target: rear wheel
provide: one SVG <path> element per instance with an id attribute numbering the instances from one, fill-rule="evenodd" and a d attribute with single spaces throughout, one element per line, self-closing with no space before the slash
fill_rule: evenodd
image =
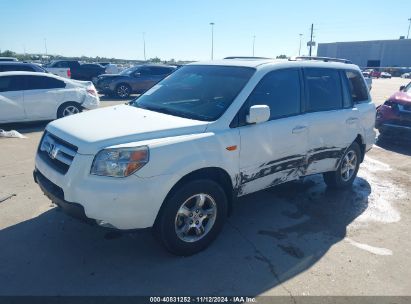
<path id="1" fill-rule="evenodd" d="M 358 172 L 361 159 L 361 151 L 360 147 L 357 142 L 354 142 L 346 151 L 340 161 L 339 168 L 335 171 L 324 173 L 323 176 L 325 182 L 330 188 L 339 189 L 343 189 L 351 186 Z"/>
<path id="2" fill-rule="evenodd" d="M 72 102 L 68 102 L 63 104 L 58 108 L 57 115 L 57 117 L 60 118 L 76 114 L 80 113 L 82 110 L 81 106 L 79 104 Z"/>
<path id="3" fill-rule="evenodd" d="M 194 254 L 204 249 L 211 244 L 223 227 L 227 214 L 227 199 L 224 191 L 219 184 L 210 180 L 198 180 L 189 182 L 178 188 L 165 203 L 156 222 L 154 229 L 157 236 L 166 249 L 174 254 L 186 256 Z"/>
<path id="4" fill-rule="evenodd" d="M 115 89 L 116 95 L 120 98 L 128 98 L 130 96 L 131 92 L 131 87 L 127 84 L 119 84 L 118 86 L 117 84 L 116 91 Z"/>

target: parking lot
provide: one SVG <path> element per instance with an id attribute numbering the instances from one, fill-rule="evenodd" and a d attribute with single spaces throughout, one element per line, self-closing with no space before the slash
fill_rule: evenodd
<path id="1" fill-rule="evenodd" d="M 344 191 L 332 191 L 327 189 L 319 175 L 243 197 L 237 202 L 233 213 L 217 241 L 205 251 L 190 257 L 178 257 L 168 254 L 154 239 L 149 231 L 142 231 L 122 233 L 88 225 L 68 217 L 53 206 L 33 181 L 34 155 L 46 123 L 32 123 L 0 126 L 3 130 L 13 128 L 24 134 L 28 139 L 0 139 L 0 295 L 240 295 L 289 295 L 291 304 L 295 295 L 408 295 L 411 289 L 411 240 L 409 233 L 411 226 L 410 186 L 411 178 L 411 149 L 408 143 L 392 141 L 379 142 L 367 155 L 352 189 Z M 374 79 L 372 94 L 375 104 L 380 104 L 402 85 L 407 84 L 409 79 Z M 115 100 L 102 97 L 102 106 L 124 103 L 124 100 Z"/>

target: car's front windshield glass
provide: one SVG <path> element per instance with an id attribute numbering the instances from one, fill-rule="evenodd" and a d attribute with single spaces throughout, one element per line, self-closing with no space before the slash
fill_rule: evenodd
<path id="1" fill-rule="evenodd" d="M 137 69 L 136 67 L 132 67 L 127 69 L 126 69 L 121 72 L 120 75 L 126 75 L 128 76 L 135 72 Z"/>
<path id="2" fill-rule="evenodd" d="M 403 91 L 406 92 L 410 92 L 411 94 L 411 81 L 405 88 Z"/>
<path id="3" fill-rule="evenodd" d="M 201 65 L 189 65 L 179 69 L 130 104 L 137 107 L 191 119 L 206 121 L 213 121 L 219 118 L 223 114 L 246 84 L 255 71 L 255 69 L 246 67 Z"/>

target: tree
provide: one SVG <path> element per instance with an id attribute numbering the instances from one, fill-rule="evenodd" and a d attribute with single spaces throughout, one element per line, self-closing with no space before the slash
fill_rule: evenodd
<path id="1" fill-rule="evenodd" d="M 1 53 L 0 52 L 1 57 L 15 57 L 16 55 L 16 53 L 9 50 L 7 50 L 5 51 Z"/>
<path id="2" fill-rule="evenodd" d="M 277 56 L 276 59 L 286 59 L 289 57 L 286 55 L 282 55 L 284 54 Z"/>
<path id="3" fill-rule="evenodd" d="M 150 62 L 156 63 L 160 63 L 161 61 L 161 59 L 157 57 L 149 59 Z"/>

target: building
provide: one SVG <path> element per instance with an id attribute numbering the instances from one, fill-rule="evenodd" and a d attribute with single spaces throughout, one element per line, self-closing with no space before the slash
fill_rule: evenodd
<path id="1" fill-rule="evenodd" d="M 368 41 L 346 42 L 324 43 L 319 43 L 318 47 L 317 56 L 325 57 L 342 58 L 350 60 L 355 64 L 361 67 L 411 67 L 411 39 L 400 39 L 398 40 L 384 40 Z"/>

